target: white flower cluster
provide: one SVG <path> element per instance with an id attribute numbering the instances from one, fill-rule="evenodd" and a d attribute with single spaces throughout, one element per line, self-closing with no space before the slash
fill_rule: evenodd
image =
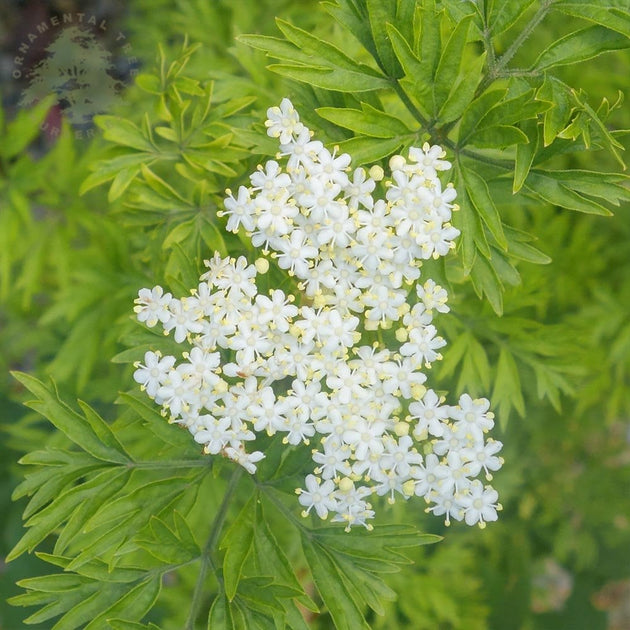
<path id="1" fill-rule="evenodd" d="M 425 385 L 424 370 L 441 357 L 439 351 L 445 344 L 432 323 L 435 312 L 448 312 L 446 291 L 431 280 L 419 283 L 421 260 L 445 255 L 459 232 L 449 223 L 456 192 L 450 183 L 444 189 L 436 173 L 451 168 L 439 146 L 411 148 L 407 159 L 399 155 L 391 159 L 392 177 L 383 200 L 372 197 L 377 182 L 360 167 L 349 174 L 351 156 L 328 151 L 303 125 L 288 98 L 280 106 L 268 109 L 267 134 L 280 140 L 280 158 L 286 158 L 286 168 L 272 160 L 251 175 L 251 185 L 224 200 L 229 231 L 246 230 L 253 242 L 298 280 L 300 301 L 278 289 L 260 294 L 255 280 L 269 268 L 265 257 L 250 265 L 245 258 L 212 258 L 192 295 L 178 300 L 158 287 L 140 290 L 135 309 L 139 320 L 151 327 L 159 324 L 179 342 L 190 342 L 192 349 L 177 366 L 175 357 L 148 351 L 133 377 L 171 420 L 187 427 L 208 454 L 223 454 L 254 473 L 263 452 L 245 450 L 258 432 L 283 433 L 285 445 L 313 444 L 314 469 L 297 492 L 306 516 L 312 509 L 323 519 L 332 511 L 334 521 L 367 526 L 375 514 L 367 498 L 374 493 L 389 499 L 423 496 L 434 514 L 482 526 L 497 518 L 497 492 L 475 478 L 484 470 L 487 480 L 502 464 L 500 442 L 485 438 L 494 423 L 488 400 L 463 395 L 454 407 Z M 394 350 L 382 341 L 384 328 L 401 344 Z"/>

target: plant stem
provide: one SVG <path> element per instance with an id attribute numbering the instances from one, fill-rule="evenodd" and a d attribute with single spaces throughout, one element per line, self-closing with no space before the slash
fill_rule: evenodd
<path id="1" fill-rule="evenodd" d="M 428 119 L 427 120 L 413 103 L 401 86 L 397 79 L 393 81 L 393 86 L 395 91 L 405 106 L 419 124 L 430 132 L 431 131 Z"/>
<path id="2" fill-rule="evenodd" d="M 209 536 L 202 551 L 201 558 L 201 564 L 193 595 L 190 611 L 185 626 L 185 630 L 194 630 L 195 620 L 197 616 L 202 602 L 204 582 L 209 568 L 216 570 L 211 554 L 217 542 L 225 521 L 232 496 L 235 489 L 242 475 L 243 471 L 242 467 L 237 466 L 232 475 L 226 488 L 224 496 L 213 522 Z"/>
<path id="3" fill-rule="evenodd" d="M 547 14 L 554 0 L 543 0 L 538 10 L 529 22 L 519 34 L 503 55 L 502 55 L 484 78 L 478 89 L 478 93 L 482 93 L 493 81 L 501 76 L 501 72 L 511 60 L 522 45 L 527 40 L 534 30 Z"/>

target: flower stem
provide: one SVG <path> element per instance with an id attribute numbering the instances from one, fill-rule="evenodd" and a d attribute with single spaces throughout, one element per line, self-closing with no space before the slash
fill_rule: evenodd
<path id="1" fill-rule="evenodd" d="M 185 630 L 194 630 L 194 624 L 202 602 L 204 582 L 209 568 L 216 572 L 216 567 L 212 559 L 212 552 L 216 545 L 226 519 L 229 506 L 231 500 L 235 489 L 242 475 L 243 471 L 242 467 L 238 466 L 233 473 L 227 486 L 220 506 L 214 519 L 211 530 L 201 555 L 201 564 L 193 595 L 190 611 L 185 626 Z"/>

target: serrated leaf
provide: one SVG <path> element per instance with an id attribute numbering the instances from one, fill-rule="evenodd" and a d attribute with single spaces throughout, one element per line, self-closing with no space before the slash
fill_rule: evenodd
<path id="1" fill-rule="evenodd" d="M 509 29 L 525 12 L 535 0 L 503 0 L 499 2 L 492 3 L 488 22 L 491 31 L 493 35 L 497 35 Z"/>
<path id="2" fill-rule="evenodd" d="M 28 529 L 5 559 L 8 562 L 18 557 L 26 551 L 31 551 L 70 517 L 76 508 L 101 487 L 106 485 L 121 472 L 115 468 L 104 470 L 88 480 L 67 490 L 51 504 L 39 511 L 26 522 Z"/>
<path id="3" fill-rule="evenodd" d="M 48 95 L 32 107 L 27 107 L 21 110 L 13 121 L 7 125 L 0 148 L 0 154 L 8 161 L 21 154 L 28 145 L 39 135 L 41 126 L 47 116 L 49 111 L 56 101 L 56 95 Z"/>
<path id="4" fill-rule="evenodd" d="M 439 111 L 438 118 L 439 122 L 443 124 L 458 120 L 471 102 L 482 77 L 482 71 L 485 63 L 486 53 L 484 52 L 471 63 L 467 64 L 464 72 L 460 74 L 457 80 L 453 86 L 448 97 Z"/>
<path id="5" fill-rule="evenodd" d="M 517 193 L 522 187 L 526 179 L 531 167 L 536 153 L 538 149 L 539 138 L 538 123 L 534 120 L 527 120 L 522 123 L 521 127 L 523 132 L 527 135 L 529 142 L 518 144 L 516 150 L 513 185 L 513 193 Z"/>
<path id="6" fill-rule="evenodd" d="M 580 169 L 572 169 L 568 170 L 547 170 L 546 173 L 573 190 L 582 194 L 601 198 L 607 202 L 618 206 L 621 201 L 630 203 L 630 176 L 622 174 L 591 171 Z"/>
<path id="7" fill-rule="evenodd" d="M 507 92 L 506 87 L 485 92 L 472 102 L 466 109 L 462 117 L 459 129 L 459 136 L 458 145 L 462 146 L 467 143 L 469 137 L 488 114 L 491 109 L 504 98 Z"/>
<path id="8" fill-rule="evenodd" d="M 550 257 L 528 243 L 520 239 L 515 235 L 516 231 L 504 225 L 507 241 L 508 239 L 508 250 L 511 257 L 515 258 L 536 264 L 549 264 L 552 260 Z"/>
<path id="9" fill-rule="evenodd" d="M 142 174 L 148 186 L 159 195 L 166 199 L 176 200 L 189 206 L 189 202 L 182 196 L 169 184 L 156 174 L 146 165 L 142 163 L 141 168 Z"/>
<path id="10" fill-rule="evenodd" d="M 500 214 L 493 200 L 487 185 L 483 178 L 471 169 L 459 167 L 466 186 L 466 191 L 471 201 L 477 212 L 494 237 L 496 241 L 502 249 L 507 250 L 507 241 L 504 233 Z"/>
<path id="11" fill-rule="evenodd" d="M 420 36 L 420 57 L 428 69 L 427 80 L 433 79 L 440 58 L 441 44 L 441 25 L 442 11 L 437 11 L 435 0 L 429 0 L 421 3 L 420 12 L 421 38 Z"/>
<path id="12" fill-rule="evenodd" d="M 409 130 L 401 120 L 391 115 L 364 104 L 365 110 L 345 108 L 322 107 L 315 110 L 321 117 L 337 125 L 367 136 L 379 138 L 390 138 L 401 135 L 410 134 Z"/>
<path id="13" fill-rule="evenodd" d="M 114 178 L 108 192 L 108 200 L 110 203 L 120 198 L 139 174 L 141 169 L 138 167 L 133 167 L 119 171 Z M 94 182 L 89 182 L 90 186 Z"/>
<path id="14" fill-rule="evenodd" d="M 507 125 L 494 125 L 496 126 L 486 127 L 476 130 L 469 138 L 469 143 L 474 145 L 479 148 L 493 148 L 500 149 L 521 143 L 527 143 L 528 139 L 524 132 L 515 126 Z"/>
<path id="15" fill-rule="evenodd" d="M 371 164 L 382 158 L 390 156 L 400 148 L 402 144 L 401 140 L 397 138 L 383 139 L 377 139 L 366 137 L 356 137 L 338 143 L 340 150 L 348 153 L 352 156 L 353 164 L 357 165 L 366 164 Z"/>
<path id="16" fill-rule="evenodd" d="M 485 295 L 488 301 L 497 315 L 500 316 L 503 314 L 503 287 L 490 261 L 483 257 L 477 256 L 470 274 L 473 286 L 478 296 L 481 298 Z"/>
<path id="17" fill-rule="evenodd" d="M 155 148 L 152 144 L 139 128 L 131 121 L 125 118 L 114 116 L 99 115 L 94 117 L 94 123 L 104 131 L 103 136 L 105 139 L 120 145 L 130 147 L 142 151 L 152 152 Z"/>
<path id="18" fill-rule="evenodd" d="M 554 8 L 566 14 L 591 21 L 616 31 L 630 38 L 630 8 L 624 0 L 615 0 L 611 2 L 602 3 L 585 0 L 563 0 L 553 4 Z"/>
<path id="19" fill-rule="evenodd" d="M 543 84 L 539 89 L 535 98 L 551 103 L 551 107 L 544 114 L 544 131 L 543 135 L 545 147 L 550 145 L 561 131 L 565 128 L 569 120 L 571 113 L 568 88 L 564 84 L 546 73 Z"/>
<path id="20" fill-rule="evenodd" d="M 625 147 L 619 142 L 615 138 L 606 127 L 599 116 L 582 96 L 582 95 L 575 90 L 571 90 L 573 98 L 578 105 L 591 120 L 601 134 L 604 140 L 618 162 L 625 171 L 626 166 L 619 152 L 625 150 Z"/>
<path id="21" fill-rule="evenodd" d="M 149 522 L 152 538 L 136 538 L 137 545 L 165 564 L 183 564 L 197 558 L 201 552 L 184 519 L 179 515 L 179 524 L 183 529 L 186 536 L 185 541 L 163 521 L 154 515 Z"/>
<path id="22" fill-rule="evenodd" d="M 297 598 L 305 607 L 314 612 L 318 612 L 317 606 L 303 590 L 286 555 L 267 524 L 261 503 L 256 503 L 256 517 L 254 523 L 254 537 L 253 542 L 254 558 L 258 569 L 261 574 L 270 573 L 278 583 L 285 584 L 295 589 L 299 589 L 300 593 Z"/>
<path id="23" fill-rule="evenodd" d="M 493 403 L 497 409 L 499 424 L 505 431 L 511 410 L 514 407 L 522 418 L 525 414 L 525 407 L 521 389 L 521 385 L 520 378 L 517 367 L 512 354 L 506 347 L 502 347 L 500 351 L 497 367 L 497 372 L 492 397 Z"/>
<path id="24" fill-rule="evenodd" d="M 209 611 L 208 624 L 207 626 L 208 630 L 214 630 L 218 629 L 225 630 L 235 630 L 235 626 L 230 607 L 230 603 L 224 593 L 219 593 L 215 599 Z"/>
<path id="25" fill-rule="evenodd" d="M 530 193 L 550 203 L 564 208 L 590 214 L 606 216 L 611 216 L 612 212 L 600 204 L 581 195 L 567 188 L 564 184 L 550 176 L 550 172 L 543 173 L 537 170 L 531 170 L 524 187 Z"/>
<path id="26" fill-rule="evenodd" d="M 386 25 L 389 23 L 396 23 L 396 0 L 366 0 L 365 4 L 367 11 L 370 28 L 375 45 L 380 65 L 387 76 L 395 78 L 402 76 L 402 69 L 393 50 L 392 45 L 387 33 Z"/>
<path id="27" fill-rule="evenodd" d="M 223 561 L 223 577 L 226 596 L 231 603 L 234 599 L 241 577 L 243 566 L 250 552 L 252 546 L 254 533 L 253 514 L 255 510 L 255 502 L 253 497 L 245 505 L 223 537 L 219 549 L 226 549 Z"/>
<path id="28" fill-rule="evenodd" d="M 436 70 L 433 82 L 433 111 L 436 115 L 445 103 L 447 98 L 450 93 L 458 75 L 462 63 L 463 53 L 467 40 L 472 14 L 459 22 L 454 30 L 451 34 L 448 41 L 441 54 L 439 63 Z"/>
<path id="29" fill-rule="evenodd" d="M 546 48 L 539 56 L 531 68 L 539 71 L 558 66 L 578 63 L 598 56 L 603 53 L 630 47 L 630 36 L 623 35 L 603 26 L 595 25 L 569 34 L 556 41 Z"/>
<path id="30" fill-rule="evenodd" d="M 203 457 L 188 433 L 179 427 L 169 423 L 159 412 L 157 408 L 154 404 L 149 404 L 146 395 L 137 395 L 137 397 L 129 393 L 121 393 L 119 399 L 123 401 L 133 409 L 147 424 L 147 428 L 155 434 L 160 439 L 166 443 L 191 454 L 193 453 L 200 459 Z"/>
<path id="31" fill-rule="evenodd" d="M 316 87 L 343 92 L 363 92 L 390 88 L 392 84 L 385 78 L 343 69 L 334 69 L 322 67 L 313 67 L 297 66 L 286 64 L 273 64 L 267 67 L 272 71 L 294 80 L 302 82 Z"/>
<path id="32" fill-rule="evenodd" d="M 386 24 L 387 32 L 391 42 L 392 48 L 406 76 L 421 83 L 423 77 L 429 76 L 430 72 L 420 59 L 414 52 L 410 44 L 395 26 L 391 24 Z"/>
<path id="33" fill-rule="evenodd" d="M 85 626 L 85 630 L 95 630 L 106 627 L 106 621 L 110 618 L 123 617 L 128 620 L 135 621 L 140 620 L 153 606 L 159 595 L 161 588 L 162 579 L 161 575 L 157 574 L 143 581 L 127 592 L 121 598 L 98 615 L 98 616 Z"/>
<path id="34" fill-rule="evenodd" d="M 129 462 L 129 458 L 107 424 L 101 419 L 96 420 L 92 417 L 89 421 L 74 411 L 59 399 L 56 391 L 47 387 L 37 379 L 25 373 L 13 372 L 13 376 L 39 399 L 27 405 L 39 412 L 70 439 L 88 453 L 98 459 L 109 462 L 121 464 Z M 98 434 L 91 424 L 94 420 Z M 102 442 L 105 435 L 107 443 Z"/>
<path id="35" fill-rule="evenodd" d="M 303 551 L 316 587 L 332 618 L 337 630 L 369 630 L 369 627 L 360 609 L 355 602 L 336 569 L 334 564 L 325 550 L 318 544 L 313 542 L 307 537 L 303 536 Z"/>

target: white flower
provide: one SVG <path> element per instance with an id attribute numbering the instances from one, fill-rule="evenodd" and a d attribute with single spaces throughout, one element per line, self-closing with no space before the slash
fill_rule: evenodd
<path id="1" fill-rule="evenodd" d="M 329 479 L 321 483 L 320 479 L 311 474 L 306 476 L 305 483 L 307 490 L 299 490 L 299 503 L 307 509 L 302 514 L 307 515 L 313 507 L 321 519 L 326 519 L 329 511 L 335 511 L 337 507 L 337 502 L 333 495 L 335 487 L 333 481 Z"/>
<path id="2" fill-rule="evenodd" d="M 278 138 L 281 144 L 286 144 L 290 142 L 293 136 L 301 133 L 304 128 L 303 124 L 299 122 L 299 115 L 288 98 L 283 98 L 279 107 L 272 107 L 267 110 L 267 121 L 264 123 L 267 128 L 267 134 L 271 137 Z"/>
<path id="3" fill-rule="evenodd" d="M 457 194 L 452 184 L 443 185 L 436 174 L 450 167 L 440 147 L 426 145 L 390 159 L 391 181 L 384 180 L 385 198 L 377 198 L 376 183 L 385 177 L 381 167 L 352 169 L 350 156 L 327 150 L 300 121 L 291 102 L 287 99 L 268 110 L 267 133 L 280 141 L 280 153 L 250 174 L 250 187 L 240 186 L 236 197 L 226 190 L 225 211 L 227 229 L 248 236 L 253 247 L 272 254 L 251 264 L 243 255 L 235 259 L 214 254 L 192 295 L 176 299 L 158 287 L 141 290 L 134 309 L 140 321 L 174 333 L 175 342 L 187 345 L 181 360 L 148 351 L 133 376 L 169 419 L 187 428 L 206 454 L 227 456 L 253 474 L 264 453 L 246 449 L 262 432 L 282 434 L 282 444 L 293 447 L 313 442 L 312 473 L 306 476 L 306 490 L 298 490 L 305 516 L 313 511 L 322 519 L 332 512 L 332 521 L 369 528 L 374 511 L 366 499 L 374 492 L 393 502 L 396 497 L 423 496 L 433 513 L 472 524 L 496 519 L 496 492 L 473 478 L 484 472 L 487 479 L 502 466 L 501 443 L 484 439 L 494 423 L 487 400 L 462 395 L 455 407 L 426 386 L 425 368 L 442 355 L 437 351 L 445 345 L 432 322 L 434 314 L 448 311 L 446 291 L 429 278 L 420 279 L 422 260 L 447 254 L 459 232 L 449 223 Z M 274 263 L 289 274 L 280 288 L 271 286 L 279 271 L 269 266 Z M 411 304 L 408 297 L 417 295 L 418 303 Z M 293 296 L 287 286 L 298 286 Z"/>
<path id="4" fill-rule="evenodd" d="M 229 446 L 225 450 L 226 456 L 240 465 L 248 472 L 251 474 L 255 473 L 257 468 L 255 464 L 266 456 L 260 451 L 255 451 L 251 453 L 247 453 L 243 448 L 237 448 Z"/>
<path id="5" fill-rule="evenodd" d="M 158 285 L 151 290 L 144 288 L 139 291 L 138 297 L 135 301 L 134 311 L 137 315 L 138 321 L 146 323 L 147 326 L 154 327 L 158 322 L 165 323 L 171 318 L 171 313 L 168 308 L 172 300 L 171 292 L 164 294 L 162 287 Z"/>
<path id="6" fill-rule="evenodd" d="M 474 480 L 471 484 L 466 494 L 460 498 L 460 502 L 464 509 L 466 523 L 471 526 L 478 523 L 481 528 L 485 527 L 486 522 L 496 521 L 498 517 L 496 511 L 501 509 L 500 504 L 497 503 L 498 497 L 498 493 L 492 488 L 487 485 L 485 489 L 479 480 Z"/>
<path id="7" fill-rule="evenodd" d="M 163 384 L 167 376 L 173 368 L 175 361 L 175 357 L 169 356 L 162 357 L 159 352 L 147 351 L 144 356 L 144 364 L 138 362 L 133 365 L 137 368 L 133 376 L 135 381 L 140 384 L 151 398 L 155 397 L 159 387 Z"/>
<path id="8" fill-rule="evenodd" d="M 443 402 L 432 389 L 428 389 L 425 394 L 422 400 L 414 402 L 409 405 L 409 409 L 412 419 L 418 420 L 413 431 L 414 436 L 419 441 L 425 439 L 428 432 L 435 437 L 441 437 L 444 433 L 446 420 L 449 416 L 450 411 L 450 407 L 440 404 Z"/>
<path id="9" fill-rule="evenodd" d="M 444 313 L 450 310 L 446 303 L 448 299 L 448 295 L 445 289 L 435 283 L 433 280 L 429 279 L 422 285 L 417 283 L 416 287 L 417 295 L 423 303 L 427 311 L 430 312 L 434 309 L 440 313 Z"/>
<path id="10" fill-rule="evenodd" d="M 431 146 L 426 142 L 421 149 L 413 147 L 409 148 L 409 156 L 410 160 L 417 163 L 417 167 L 424 176 L 424 177 L 432 179 L 437 177 L 437 171 L 448 170 L 451 168 L 451 163 L 442 159 L 446 155 L 442 147 L 435 145 Z"/>
<path id="11" fill-rule="evenodd" d="M 317 249 L 307 243 L 307 237 L 305 233 L 299 230 L 294 230 L 287 239 L 282 239 L 279 243 L 281 252 L 277 259 L 279 265 L 282 269 L 286 269 L 303 279 L 307 277 L 311 259 L 314 259 L 317 255 Z"/>
<path id="12" fill-rule="evenodd" d="M 271 328 L 276 328 L 282 332 L 288 331 L 289 327 L 289 320 L 296 316 L 298 312 L 298 308 L 291 304 L 292 300 L 286 296 L 282 290 L 277 289 L 270 292 L 271 298 L 259 294 L 256 297 L 256 304 L 261 308 L 257 319 L 262 325 L 269 324 Z"/>
<path id="13" fill-rule="evenodd" d="M 254 214 L 254 205 L 251 199 L 250 192 L 246 187 L 240 185 L 236 199 L 230 194 L 224 201 L 226 211 L 221 211 L 217 212 L 217 216 L 229 216 L 226 228 L 228 231 L 237 232 L 241 224 L 245 230 L 252 231 L 255 225 L 253 216 Z"/>
<path id="14" fill-rule="evenodd" d="M 367 176 L 364 168 L 358 168 L 354 170 L 352 181 L 349 181 L 347 185 L 344 189 L 344 195 L 351 210 L 356 210 L 361 205 L 370 210 L 375 203 L 371 194 L 375 189 L 376 183 L 373 179 Z"/>

